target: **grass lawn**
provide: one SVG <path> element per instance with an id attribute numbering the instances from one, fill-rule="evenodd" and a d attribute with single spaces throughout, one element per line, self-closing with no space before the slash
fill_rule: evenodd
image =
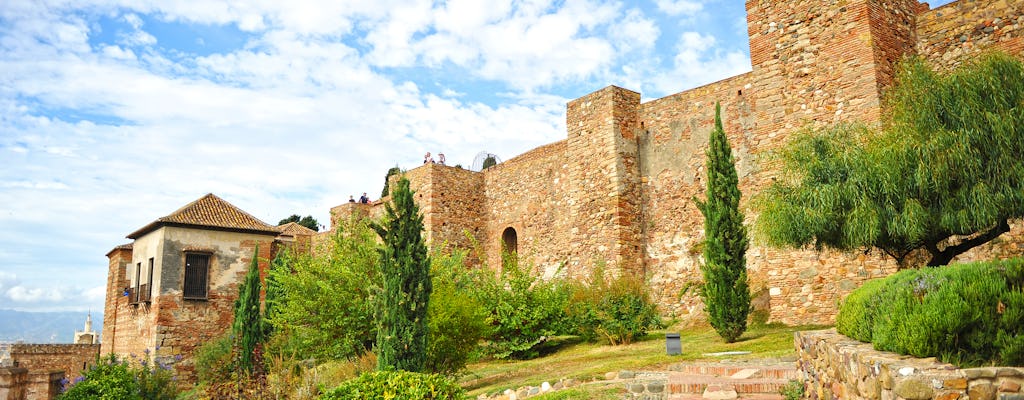
<path id="1" fill-rule="evenodd" d="M 492 360 L 469 365 L 466 372 L 459 380 L 470 396 L 475 397 L 482 393 L 493 394 L 509 389 L 514 389 L 524 386 L 538 386 L 545 381 L 553 383 L 562 378 L 571 378 L 581 381 L 589 381 L 603 376 L 607 372 L 622 370 L 654 370 L 663 369 L 671 364 L 684 361 L 703 361 L 778 358 L 795 355 L 793 332 L 801 330 L 822 329 L 822 326 L 800 326 L 767 325 L 750 327 L 736 343 L 726 344 L 710 327 L 692 328 L 680 332 L 682 355 L 670 356 L 665 354 L 664 332 L 679 332 L 674 330 L 654 331 L 641 341 L 629 345 L 613 346 L 590 343 L 579 343 L 573 338 L 559 338 L 551 341 L 551 353 L 533 360 L 515 361 Z M 703 354 L 727 351 L 751 351 L 746 355 L 719 357 L 708 357 Z M 590 397 L 572 397 L 578 390 L 565 393 L 565 397 L 551 397 L 569 399 Z"/>

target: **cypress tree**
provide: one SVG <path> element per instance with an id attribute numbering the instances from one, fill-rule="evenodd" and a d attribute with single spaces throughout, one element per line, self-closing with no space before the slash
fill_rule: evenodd
<path id="1" fill-rule="evenodd" d="M 235 313 L 232 328 L 239 351 L 239 366 L 241 370 L 248 374 L 261 371 L 263 368 L 257 368 L 261 362 L 260 358 L 261 346 L 265 340 L 267 331 L 261 309 L 260 299 L 261 285 L 258 262 L 259 248 L 257 244 L 247 274 L 242 284 L 239 288 L 239 296 L 235 304 Z"/>
<path id="2" fill-rule="evenodd" d="M 710 324 L 726 342 L 734 342 L 745 331 L 747 318 L 750 308 L 750 296 L 747 281 L 745 254 L 748 244 L 743 215 L 739 209 L 740 192 L 738 186 L 738 178 L 730 146 L 722 126 L 720 111 L 720 105 L 716 102 L 715 115 L 715 126 L 710 136 L 706 167 L 707 174 L 706 201 L 695 200 L 705 219 L 705 237 L 703 273 L 704 285 L 701 293 Z"/>
<path id="3" fill-rule="evenodd" d="M 403 177 L 391 195 L 391 202 L 386 204 L 383 223 L 373 225 L 384 244 L 380 250 L 380 269 L 383 276 L 383 284 L 377 309 L 377 344 L 378 370 L 392 369 L 419 372 L 425 369 L 428 327 L 427 320 L 428 303 L 432 288 L 430 277 L 430 261 L 425 243 L 422 237 L 423 219 L 415 202 L 407 179 Z"/>

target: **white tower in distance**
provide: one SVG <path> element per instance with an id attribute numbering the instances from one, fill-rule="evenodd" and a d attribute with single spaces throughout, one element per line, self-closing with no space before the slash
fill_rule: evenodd
<path id="1" fill-rule="evenodd" d="M 87 317 L 83 331 L 76 330 L 74 336 L 74 344 L 94 344 L 98 343 L 98 335 L 92 329 L 91 312 L 87 313 Z"/>

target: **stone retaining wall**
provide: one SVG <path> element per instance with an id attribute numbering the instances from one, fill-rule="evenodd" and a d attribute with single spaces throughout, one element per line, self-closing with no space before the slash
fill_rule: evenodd
<path id="1" fill-rule="evenodd" d="M 62 387 L 62 382 L 65 377 L 64 372 L 58 370 L 29 372 L 28 368 L 16 367 L 5 367 L 0 369 L 0 400 L 51 400 L 58 396 Z"/>
<path id="2" fill-rule="evenodd" d="M 920 359 L 888 352 L 877 351 L 869 344 L 854 340 L 830 330 L 796 332 L 795 343 L 799 358 L 798 367 L 802 372 L 806 390 L 805 398 L 818 399 L 925 399 L 948 400 L 962 399 L 979 400 L 1024 400 L 1024 368 L 994 367 L 959 369 L 952 365 L 937 361 L 933 358 Z"/>

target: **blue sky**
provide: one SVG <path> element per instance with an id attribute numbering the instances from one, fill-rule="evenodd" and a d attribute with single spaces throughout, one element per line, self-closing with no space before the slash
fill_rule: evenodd
<path id="1" fill-rule="evenodd" d="M 477 152 L 488 151 L 507 159 L 537 146 L 565 138 L 564 103 L 611 84 L 640 91 L 649 100 L 745 72 L 750 68 L 743 2 L 734 0 L 653 0 L 630 2 L 604 0 L 296 1 L 172 0 L 7 0 L 0 3 L 0 164 L 0 308 L 37 311 L 102 309 L 108 250 L 127 241 L 124 236 L 210 191 L 271 224 L 296 212 L 328 222 L 328 209 L 364 192 L 378 196 L 388 167 L 414 168 L 426 151 L 446 153 L 449 164 L 469 165 Z"/>

